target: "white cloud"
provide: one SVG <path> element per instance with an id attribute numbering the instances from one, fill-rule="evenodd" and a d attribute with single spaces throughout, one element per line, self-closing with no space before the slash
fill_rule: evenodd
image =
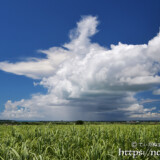
<path id="1" fill-rule="evenodd" d="M 97 43 L 91 43 L 90 39 L 97 31 L 98 22 L 96 17 L 87 16 L 82 18 L 80 22 L 77 23 L 77 28 L 70 32 L 70 37 L 71 41 L 62 47 L 53 47 L 47 50 L 41 50 L 47 57 L 43 59 L 33 58 L 23 62 L 12 63 L 8 62 L 0 62 L 0 69 L 4 71 L 13 73 L 19 75 L 23 75 L 35 79 L 40 79 L 39 84 L 48 89 L 48 93 L 45 95 L 38 94 L 33 95 L 31 99 L 13 102 L 9 101 L 6 103 L 6 107 L 2 115 L 5 118 L 30 119 L 41 119 L 58 120 L 62 119 L 66 120 L 81 119 L 91 120 L 116 118 L 125 119 L 133 117 L 147 115 L 153 117 L 154 110 L 147 110 L 141 103 L 141 106 L 133 96 L 140 91 L 149 90 L 160 84 L 160 78 L 159 74 L 160 66 L 160 33 L 147 44 L 137 45 L 131 45 L 119 43 L 118 45 L 111 45 L 111 49 L 104 48 Z"/>
<path id="2" fill-rule="evenodd" d="M 159 102 L 160 100 L 160 99 L 142 99 L 140 102 L 140 104 L 150 103 L 155 102 Z"/>
<path id="3" fill-rule="evenodd" d="M 47 77 L 54 74 L 56 71 L 58 65 L 59 65 L 70 56 L 65 53 L 68 53 L 64 50 L 60 48 L 53 47 L 48 50 L 40 50 L 38 51 L 46 55 L 46 59 L 30 58 L 25 61 L 21 62 L 14 63 L 4 62 L 0 62 L 0 69 L 6 72 L 8 72 L 13 73 L 18 75 L 22 75 L 35 79 L 42 79 L 43 77 Z"/>
<path id="4" fill-rule="evenodd" d="M 156 89 L 158 90 L 154 90 L 153 93 L 155 95 L 160 95 L 160 89 Z"/>

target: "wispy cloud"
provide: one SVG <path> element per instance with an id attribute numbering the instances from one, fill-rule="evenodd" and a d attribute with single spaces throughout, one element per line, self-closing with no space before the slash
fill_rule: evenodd
<path id="1" fill-rule="evenodd" d="M 143 99 L 145 100 L 141 100 L 140 103 L 141 104 L 150 103 L 155 102 L 159 102 L 160 100 L 160 99 Z"/>
<path id="2" fill-rule="evenodd" d="M 151 90 L 154 87 L 160 85 L 160 77 L 158 73 L 160 69 L 160 33 L 146 44 L 136 45 L 131 45 L 119 43 L 118 45 L 111 45 L 111 50 L 101 46 L 97 43 L 91 43 L 90 38 L 92 36 L 97 32 L 96 28 L 98 24 L 97 17 L 85 16 L 77 23 L 77 27 L 70 32 L 70 42 L 61 47 L 53 47 L 47 50 L 39 51 L 46 55 L 46 58 L 34 58 L 26 61 L 14 63 L 6 62 L 0 62 L 0 68 L 1 70 L 19 75 L 23 75 L 35 79 L 39 79 L 39 84 L 48 89 L 48 93 L 46 95 L 38 94 L 33 95 L 31 99 L 27 99 L 13 102 L 11 101 L 6 102 L 5 109 L 1 116 L 5 118 L 18 119 L 27 119 L 72 120 L 78 119 L 93 120 L 108 120 L 112 119 L 116 120 L 127 119 L 138 117 L 145 118 L 156 118 L 160 116 L 154 112 L 156 108 L 148 110 L 134 98 L 135 94 L 141 91 Z"/>
<path id="3" fill-rule="evenodd" d="M 155 95 L 160 95 L 160 89 L 156 89 L 158 90 L 154 90 L 153 93 Z"/>

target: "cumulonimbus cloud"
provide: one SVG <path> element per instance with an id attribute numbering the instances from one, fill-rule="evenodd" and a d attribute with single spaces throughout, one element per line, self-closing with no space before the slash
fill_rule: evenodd
<path id="1" fill-rule="evenodd" d="M 160 82 L 159 69 L 160 71 L 160 34 L 159 34 L 148 42 L 148 44 L 132 45 L 119 43 L 118 45 L 111 45 L 111 50 L 101 46 L 97 43 L 92 43 L 90 39 L 97 31 L 98 22 L 97 17 L 89 16 L 85 16 L 77 23 L 77 27 L 70 32 L 70 42 L 61 47 L 53 47 L 47 50 L 41 50 L 40 52 L 46 55 L 46 58 L 31 58 L 25 61 L 16 63 L 4 62 L 0 62 L 0 68 L 1 70 L 19 75 L 23 75 L 30 78 L 39 80 L 38 84 L 48 89 L 48 93 L 44 95 L 42 94 L 34 94 L 31 99 L 21 99 L 23 100 L 12 102 L 10 99 L 5 105 L 5 109 L 1 115 L 3 118 L 12 119 L 34 119 L 57 120 L 74 120 L 78 119 L 91 120 L 118 120 L 136 118 L 155 118 L 159 117 L 158 108 L 154 107 L 147 109 L 141 104 L 139 104 L 135 96 L 138 92 L 150 90 L 159 86 Z M 157 94 L 159 90 L 153 94 Z"/>

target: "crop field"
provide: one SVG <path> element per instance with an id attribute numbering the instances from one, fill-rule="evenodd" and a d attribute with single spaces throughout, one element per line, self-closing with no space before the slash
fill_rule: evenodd
<path id="1" fill-rule="evenodd" d="M 152 160 L 153 159 L 160 159 L 160 125 L 141 125 L 119 124 L 97 125 L 56 125 L 48 124 L 46 125 L 0 125 L 0 160 L 103 160 L 144 159 Z"/>

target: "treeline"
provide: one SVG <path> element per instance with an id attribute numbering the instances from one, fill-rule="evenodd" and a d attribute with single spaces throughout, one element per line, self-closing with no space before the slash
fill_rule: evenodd
<path id="1" fill-rule="evenodd" d="M 60 121 L 20 121 L 6 120 L 0 120 L 0 125 L 4 124 L 7 125 L 43 125 L 48 124 L 63 125 L 74 124 L 74 122 Z"/>
<path id="2" fill-rule="evenodd" d="M 88 125 L 97 125 L 114 124 L 134 124 L 132 125 L 141 124 L 154 124 L 152 125 L 156 124 L 160 124 L 160 121 L 84 121 L 80 120 L 74 121 L 23 121 L 7 120 L 0 120 L 0 125 L 44 125 L 48 124 L 57 125 L 85 125 L 83 124 Z"/>

